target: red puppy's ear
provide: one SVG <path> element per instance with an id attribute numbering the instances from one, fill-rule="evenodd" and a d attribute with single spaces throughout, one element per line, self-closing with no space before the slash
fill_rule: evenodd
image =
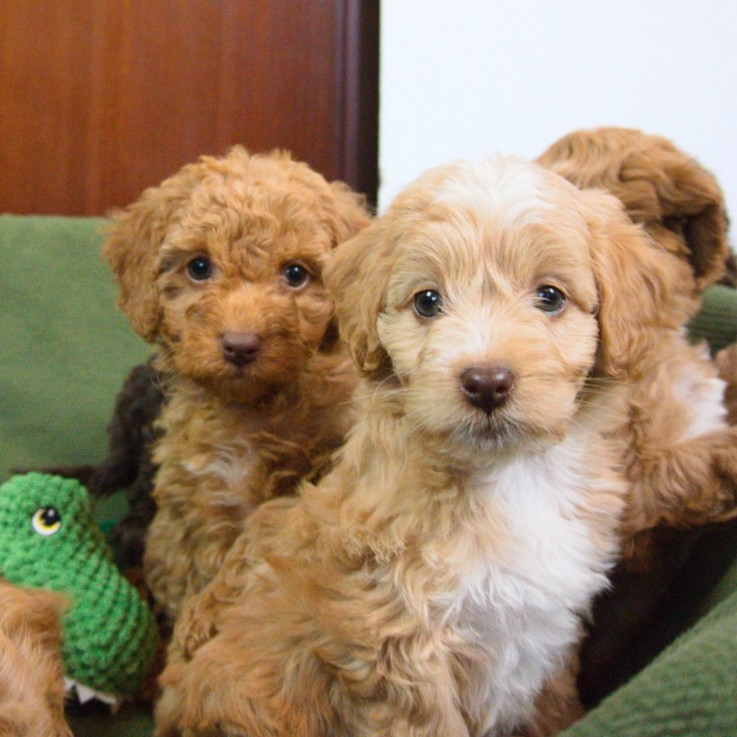
<path id="1" fill-rule="evenodd" d="M 664 138 L 625 128 L 601 128 L 588 131 L 577 131 L 558 140 L 538 159 L 539 163 L 564 177 L 580 188 L 599 188 L 607 190 L 622 202 L 629 217 L 636 223 L 641 223 L 659 247 L 685 260 L 692 270 L 697 293 L 722 278 L 730 252 L 727 241 L 728 220 L 722 191 L 715 177 L 695 160 Z"/>
<path id="2" fill-rule="evenodd" d="M 157 336 L 160 320 L 160 306 L 156 287 L 157 273 L 157 255 L 166 235 L 172 210 L 168 205 L 169 199 L 157 188 L 151 188 L 136 202 L 124 210 L 113 213 L 113 222 L 103 247 L 103 254 L 109 261 L 120 288 L 118 306 L 128 317 L 135 331 L 148 342 L 153 342 Z"/>

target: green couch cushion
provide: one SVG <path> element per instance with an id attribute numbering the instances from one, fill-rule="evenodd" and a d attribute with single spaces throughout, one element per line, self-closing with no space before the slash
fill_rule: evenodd
<path id="1" fill-rule="evenodd" d="M 701 310 L 694 318 L 689 325 L 689 331 L 692 338 L 708 340 L 713 353 L 715 353 L 728 345 L 737 342 L 737 289 L 718 285 L 707 290 L 704 294 Z"/>
<path id="2" fill-rule="evenodd" d="M 135 335 L 125 317 L 115 309 L 116 287 L 108 267 L 100 257 L 102 219 L 16 216 L 4 215 L 0 217 L 0 356 L 0 480 L 4 480 L 12 469 L 97 462 L 104 457 L 107 443 L 106 427 L 112 414 L 114 400 L 128 371 L 148 354 L 149 347 Z"/>

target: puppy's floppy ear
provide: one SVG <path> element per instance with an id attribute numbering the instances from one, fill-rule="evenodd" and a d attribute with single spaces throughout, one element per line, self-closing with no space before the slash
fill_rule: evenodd
<path id="1" fill-rule="evenodd" d="M 118 306 L 128 317 L 135 331 L 148 342 L 155 341 L 160 321 L 160 306 L 156 288 L 157 270 L 157 255 L 166 235 L 176 201 L 163 187 L 146 189 L 140 199 L 125 209 L 112 213 L 113 222 L 107 233 L 107 239 L 103 246 L 103 254 L 109 261 L 120 288 Z"/>
<path id="2" fill-rule="evenodd" d="M 728 220 L 722 193 L 715 179 L 694 160 L 683 160 L 680 156 L 664 157 L 667 166 L 665 179 L 659 181 L 655 188 L 659 199 L 662 215 L 658 222 L 653 224 L 651 232 L 656 241 L 668 234 L 664 232 L 658 233 L 657 227 L 672 232 L 685 243 L 688 251 L 687 258 L 693 270 L 698 290 L 702 291 L 720 279 L 725 273 L 730 252 L 727 240 Z"/>
<path id="3" fill-rule="evenodd" d="M 729 251 L 727 240 L 728 221 L 723 194 L 715 178 L 695 160 L 664 138 L 625 128 L 603 128 L 594 130 L 573 132 L 554 143 L 538 160 L 542 165 L 555 171 L 579 187 L 606 189 L 623 203 L 628 214 L 634 222 L 643 224 L 659 246 L 686 259 L 691 266 L 698 292 L 717 281 L 724 273 Z"/>
<path id="4" fill-rule="evenodd" d="M 611 190 L 625 205 L 635 222 L 642 222 L 657 242 L 665 245 L 673 233 L 685 248 L 685 255 L 692 269 L 700 291 L 717 281 L 724 273 L 729 252 L 727 241 L 728 220 L 722 192 L 715 178 L 695 160 L 687 155 L 663 138 L 648 136 L 641 150 L 633 151 L 625 157 L 622 163 L 619 182 Z"/>
<path id="5" fill-rule="evenodd" d="M 332 234 L 332 244 L 333 248 L 347 240 L 358 233 L 370 223 L 370 217 L 364 196 L 354 191 L 347 185 L 339 180 L 329 184 L 330 195 L 333 201 L 325 208 L 328 226 Z M 339 329 L 336 317 L 333 315 L 326 330 L 320 350 L 324 352 L 331 352 L 339 343 Z"/>
<path id="6" fill-rule="evenodd" d="M 341 337 L 347 344 L 359 371 L 368 376 L 383 376 L 390 364 L 389 358 L 380 342 L 377 330 L 377 321 L 383 305 L 384 292 L 391 265 L 389 256 L 390 244 L 386 242 L 386 230 L 383 220 L 374 220 L 370 225 L 335 250 L 323 274 L 326 285 L 334 297 Z"/>
<path id="7" fill-rule="evenodd" d="M 354 191 L 343 182 L 335 181 L 330 184 L 330 188 L 335 199 L 335 211 L 332 220 L 332 227 L 334 232 L 336 245 L 350 238 L 369 224 L 370 218 L 365 196 Z"/>
<path id="8" fill-rule="evenodd" d="M 583 192 L 590 235 L 591 251 L 599 297 L 598 314 L 600 338 L 596 369 L 597 375 L 620 379 L 634 379 L 639 376 L 643 360 L 654 347 L 665 329 L 679 330 L 689 305 L 688 297 L 674 285 L 673 273 L 662 253 L 642 227 L 632 223 L 623 211 L 620 202 L 602 192 L 591 190 Z"/>

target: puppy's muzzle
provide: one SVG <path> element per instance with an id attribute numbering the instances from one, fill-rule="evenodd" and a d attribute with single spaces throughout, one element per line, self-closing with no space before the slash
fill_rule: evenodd
<path id="1" fill-rule="evenodd" d="M 226 361 L 236 366 L 241 367 L 251 363 L 256 360 L 261 351 L 261 340 L 259 336 L 252 332 L 239 332 L 227 331 L 221 337 L 221 343 L 224 357 Z"/>
<path id="2" fill-rule="evenodd" d="M 515 377 L 512 371 L 505 367 L 493 366 L 494 367 L 475 366 L 465 370 L 461 376 L 461 385 L 463 393 L 470 403 L 488 414 L 504 405 L 512 392 L 515 382 Z"/>

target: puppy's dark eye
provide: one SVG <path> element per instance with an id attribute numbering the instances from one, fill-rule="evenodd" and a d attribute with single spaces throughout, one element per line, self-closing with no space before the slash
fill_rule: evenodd
<path id="1" fill-rule="evenodd" d="M 283 274 L 287 283 L 292 288 L 297 289 L 306 285 L 310 278 L 310 274 L 306 267 L 298 263 L 291 263 L 286 266 L 283 271 Z"/>
<path id="2" fill-rule="evenodd" d="M 536 306 L 542 311 L 550 313 L 556 313 L 562 310 L 566 303 L 566 296 L 557 288 L 549 285 L 545 285 L 538 288 L 536 292 Z"/>
<path id="3" fill-rule="evenodd" d="M 202 256 L 198 256 L 190 261 L 187 265 L 187 273 L 194 281 L 204 281 L 210 278 L 212 274 L 212 264 L 209 258 Z"/>
<path id="4" fill-rule="evenodd" d="M 432 318 L 441 314 L 443 306 L 443 301 L 441 296 L 436 290 L 424 290 L 414 295 L 414 309 L 417 315 L 424 318 Z"/>

